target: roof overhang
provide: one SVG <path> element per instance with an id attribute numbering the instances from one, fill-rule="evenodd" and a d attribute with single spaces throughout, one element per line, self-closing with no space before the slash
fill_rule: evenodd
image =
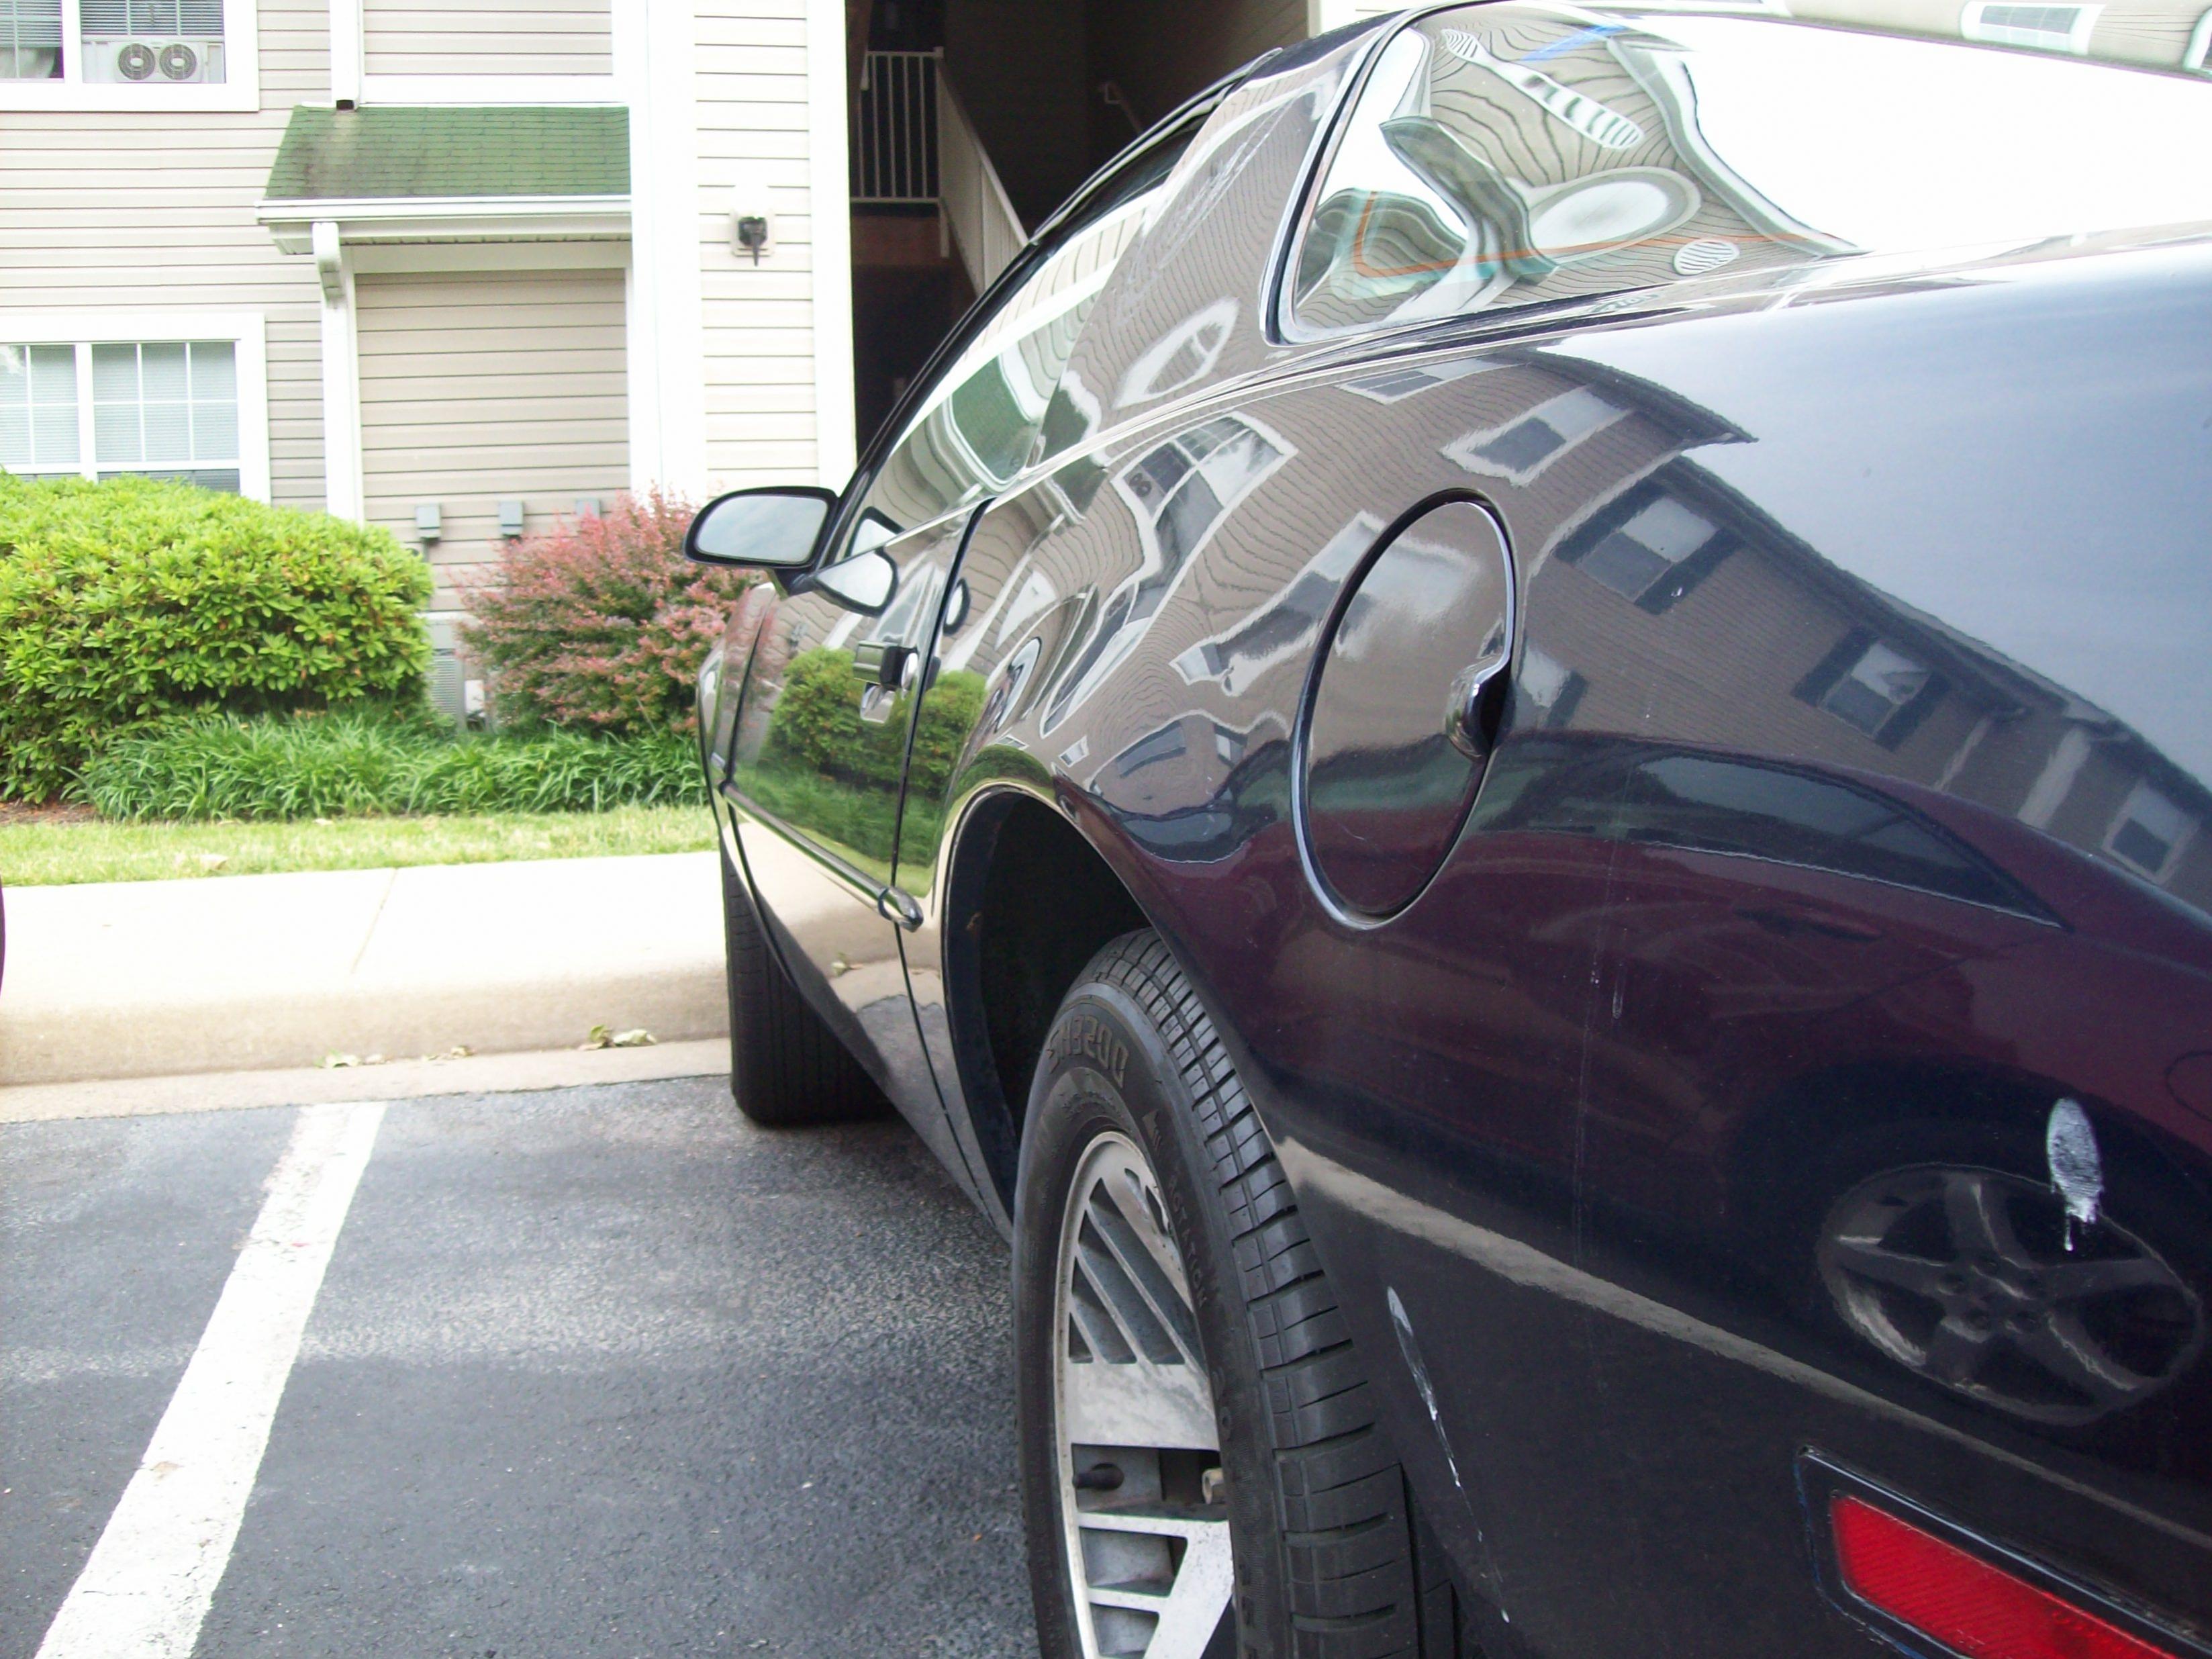
<path id="1" fill-rule="evenodd" d="M 281 251 L 298 254 L 313 252 L 313 227 L 319 222 L 331 223 L 342 245 L 437 242 L 619 240 L 630 237 L 629 197 L 568 195 L 501 198 L 392 198 L 265 199 L 258 204 L 256 219 L 269 228 Z"/>

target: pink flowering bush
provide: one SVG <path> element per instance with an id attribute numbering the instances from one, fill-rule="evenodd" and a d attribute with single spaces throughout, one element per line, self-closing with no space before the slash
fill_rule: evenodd
<path id="1" fill-rule="evenodd" d="M 729 609 L 752 578 L 685 562 L 680 547 L 693 507 L 655 491 L 641 498 L 620 496 L 603 517 L 577 520 L 510 544 L 491 577 L 465 588 L 464 599 L 477 619 L 465 635 L 486 667 L 495 713 L 510 728 L 551 725 L 617 737 L 694 729 L 693 681 L 707 653 L 721 635 Z"/>

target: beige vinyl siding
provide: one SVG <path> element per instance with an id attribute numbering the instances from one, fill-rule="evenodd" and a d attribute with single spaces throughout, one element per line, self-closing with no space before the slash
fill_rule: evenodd
<path id="1" fill-rule="evenodd" d="M 319 508 L 324 498 L 319 286 L 311 260 L 281 254 L 254 212 L 292 104 L 328 94 L 326 6 L 297 0 L 263 0 L 259 9 L 262 110 L 258 112 L 10 112 L 0 143 L 0 339 L 9 311 L 216 309 L 261 312 L 266 330 L 271 492 L 278 502 Z"/>
<path id="2" fill-rule="evenodd" d="M 611 0 L 476 0 L 467 4 L 439 4 L 436 0 L 368 0 L 363 11 L 364 70 L 373 75 L 611 75 L 612 68 Z"/>
<path id="3" fill-rule="evenodd" d="M 697 216 L 704 320 L 704 398 L 708 478 L 714 489 L 816 478 L 817 458 L 812 319 L 812 234 L 808 204 L 808 120 L 805 0 L 699 0 L 694 70 L 698 154 Z M 755 170 L 778 193 L 777 251 L 759 268 L 738 258 L 730 246 L 729 195 L 741 169 Z"/>
<path id="4" fill-rule="evenodd" d="M 258 9 L 260 102 L 264 110 L 286 112 L 299 102 L 328 101 L 330 95 L 328 0 L 261 0 Z"/>
<path id="5" fill-rule="evenodd" d="M 499 501 L 522 499 L 529 530 L 547 528 L 582 495 L 611 499 L 629 484 L 623 273 L 617 270 L 363 275 L 356 283 L 366 515 L 415 546 L 416 505 L 436 502 L 443 514 L 442 538 L 429 556 L 441 568 L 441 605 L 453 602 L 446 588 L 455 568 L 495 557 Z"/>

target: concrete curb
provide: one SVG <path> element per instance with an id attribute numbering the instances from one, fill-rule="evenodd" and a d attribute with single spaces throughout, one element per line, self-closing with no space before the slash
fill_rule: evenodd
<path id="1" fill-rule="evenodd" d="M 479 1054 L 571 1049 L 595 1025 L 648 1030 L 665 1045 L 726 1035 L 716 854 L 706 853 L 12 890 L 8 895 L 9 962 L 0 1002 L 0 1088 L 132 1078 L 313 1066 L 329 1054 L 428 1056 L 463 1046 Z"/>
<path id="2" fill-rule="evenodd" d="M 498 1092 L 534 1091 L 562 1087 L 727 1074 L 730 1054 L 726 1039 L 717 1038 L 622 1049 L 535 1051 L 447 1060 L 406 1060 L 375 1066 L 240 1072 L 88 1081 L 0 1088 L 0 1124 Z"/>

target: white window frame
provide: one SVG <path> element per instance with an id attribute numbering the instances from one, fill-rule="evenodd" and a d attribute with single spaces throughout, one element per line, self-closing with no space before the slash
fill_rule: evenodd
<path id="1" fill-rule="evenodd" d="M 1813 701 L 1815 707 L 1871 741 L 1880 742 L 1893 723 L 1923 695 L 1934 674 L 1932 667 L 1879 635 L 1871 639 Z M 1903 698 L 1897 698 L 1859 676 L 1859 671 L 1877 651 L 1897 659 L 1906 670 L 1923 676 L 1918 684 Z M 1838 691 L 1853 684 L 1888 705 L 1872 727 L 1864 726 L 1830 702 Z"/>
<path id="2" fill-rule="evenodd" d="M 1592 386 L 1571 386 L 1492 426 L 1468 433 L 1443 448 L 1443 455 L 1470 472 L 1504 477 L 1517 485 L 1526 485 L 1589 440 L 1616 425 L 1631 412 L 1621 404 Z M 1514 468 L 1485 455 L 1482 451 L 1530 421 L 1539 421 L 1562 437 L 1563 441 L 1525 467 Z M 1564 433 L 1553 415 L 1578 400 L 1594 400 L 1605 407 L 1597 418 L 1572 433 Z"/>
<path id="3" fill-rule="evenodd" d="M 225 81 L 220 83 L 181 85 L 168 83 L 108 84 L 85 82 L 80 0 L 62 0 L 63 77 L 52 80 L 0 80 L 0 111 L 116 112 L 247 112 L 259 109 L 258 0 L 223 0 Z"/>
<path id="4" fill-rule="evenodd" d="M 2023 31 L 2008 25 L 1987 23 L 1984 16 L 1992 9 L 2008 10 L 2018 7 L 2044 4 L 2045 0 L 1966 0 L 1960 15 L 1960 33 L 1965 40 L 2013 46 L 2028 50 L 2062 51 L 2078 56 L 2087 55 L 2094 30 L 2104 8 L 2101 0 L 2047 0 L 2051 9 L 2071 9 L 2075 12 L 2063 45 L 2053 35 L 2047 40 L 2023 38 L 2040 31 Z"/>
<path id="5" fill-rule="evenodd" d="M 237 386 L 240 495 L 265 502 L 271 500 L 265 328 L 263 313 L 178 308 L 156 311 L 100 311 L 0 312 L 0 341 L 10 344 L 70 344 L 77 350 L 79 446 L 77 475 L 91 480 L 98 476 L 94 442 L 91 353 L 93 345 L 178 342 L 227 342 L 234 345 Z"/>
<path id="6" fill-rule="evenodd" d="M 2163 884 L 2179 864 L 2201 829 L 2201 823 L 2165 791 L 2157 789 L 2145 780 L 2137 779 L 2111 819 L 2101 842 L 2102 848 L 2117 861 L 2157 884 Z M 2142 865 L 2120 850 L 2117 843 L 2124 829 L 2135 818 L 2139 806 L 2146 796 L 2154 798 L 2184 818 L 2182 829 L 2169 845 L 2169 850 L 2162 864 L 2154 870 Z"/>

